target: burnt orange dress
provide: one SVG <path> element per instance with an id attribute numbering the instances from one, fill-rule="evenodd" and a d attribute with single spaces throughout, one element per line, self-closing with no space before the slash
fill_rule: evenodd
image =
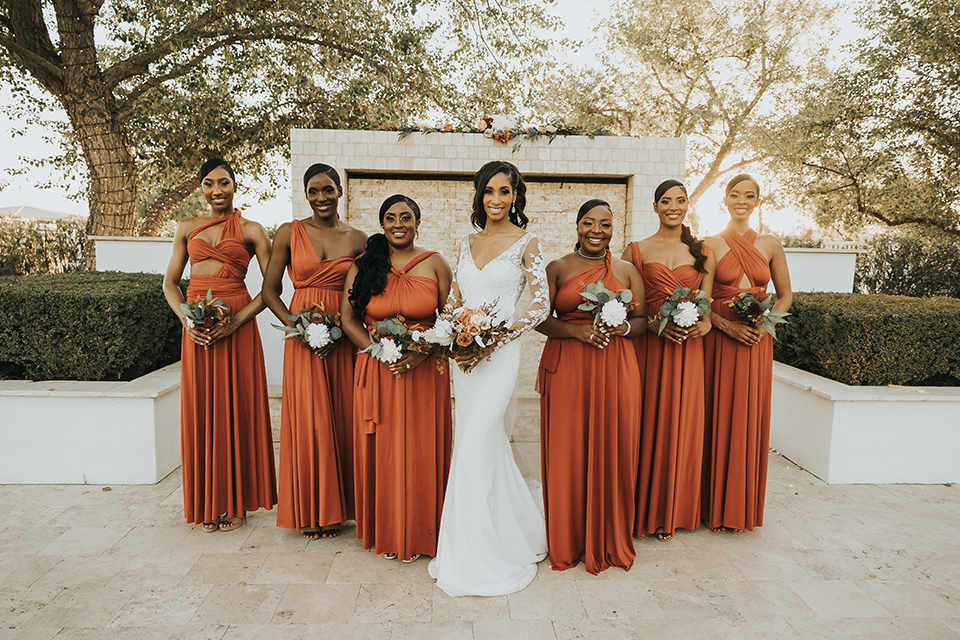
<path id="1" fill-rule="evenodd" d="M 631 340 L 614 336 L 602 351 L 573 338 L 548 338 L 541 359 L 538 382 L 541 399 L 541 442 L 543 491 L 549 556 L 553 570 L 563 570 L 584 562 L 588 571 L 595 574 L 614 565 L 631 569 L 635 556 L 632 534 L 635 512 L 635 495 L 640 436 L 640 374 Z M 593 323 L 594 313 L 576 310 L 584 300 L 580 294 L 587 285 L 602 279 L 607 290 L 618 291 L 627 288 L 612 272 L 609 250 L 604 261 L 571 277 L 557 290 L 554 307 L 561 321 L 579 324 Z"/>
<path id="2" fill-rule="evenodd" d="M 703 517 L 713 529 L 719 526 L 750 530 L 762 524 L 768 457 L 772 375 L 772 337 L 766 334 L 756 345 L 746 346 L 717 331 L 712 331 L 704 338 L 707 423 L 704 463 Z M 737 316 L 727 303 L 741 291 L 765 292 L 770 276 L 768 260 L 753 246 L 758 234 L 753 229 L 743 236 L 726 229 L 720 234 L 731 249 L 718 261 L 715 278 L 712 313 L 736 321 Z M 744 274 L 749 280 L 751 287 L 740 288 Z"/>
<path id="3" fill-rule="evenodd" d="M 271 508 L 277 501 L 271 428 L 263 354 L 257 323 L 251 319 L 230 335 L 215 342 L 206 349 L 190 340 L 184 331 L 182 339 L 181 426 L 182 478 L 185 520 L 197 524 L 216 521 L 219 516 L 242 517 L 245 511 Z M 252 301 L 243 280 L 252 254 L 242 237 L 238 210 L 233 214 L 200 226 L 189 235 L 187 247 L 191 265 L 206 259 L 214 259 L 224 263 L 214 276 L 191 276 L 186 296 L 187 302 L 194 303 L 210 289 L 235 313 Z M 221 238 L 215 246 L 195 236 L 205 228 L 223 223 Z"/>
<path id="4" fill-rule="evenodd" d="M 686 340 L 683 344 L 677 344 L 649 331 L 635 341 L 638 361 L 642 372 L 643 413 L 641 451 L 637 496 L 637 517 L 633 532 L 638 536 L 653 534 L 661 527 L 666 534 L 673 534 L 676 528 L 696 529 L 700 522 L 701 478 L 704 419 L 703 338 Z M 672 270 L 657 262 L 643 263 L 638 243 L 630 243 L 633 262 L 643 276 L 648 316 L 654 316 L 677 287 L 700 288 L 703 275 L 691 265 L 682 265 Z"/>
<path id="5" fill-rule="evenodd" d="M 449 371 L 445 358 L 430 356 L 414 368 L 397 378 L 386 365 L 361 352 L 356 361 L 354 408 L 356 511 L 357 537 L 362 540 L 364 550 L 374 547 L 377 553 L 396 553 L 401 561 L 415 554 L 435 556 L 442 507 L 452 450 L 452 427 Z M 378 320 L 402 315 L 408 327 L 429 328 L 435 319 L 439 293 L 437 282 L 430 278 L 407 274 L 414 266 L 436 252 L 424 252 L 399 270 L 391 266 L 384 293 L 370 298 L 363 320 L 369 331 Z"/>
<path id="6" fill-rule="evenodd" d="M 292 339 L 285 339 L 281 424 L 281 435 L 277 523 L 279 527 L 295 529 L 336 524 L 354 518 L 353 441 L 352 409 L 353 405 L 353 380 L 356 349 L 344 335 L 325 358 L 318 357 L 305 345 Z M 351 256 L 321 261 L 300 220 L 291 222 L 289 274 L 295 289 L 290 306 L 291 314 L 300 313 L 304 308 L 318 311 L 322 307 L 327 314 L 339 312 L 346 274 L 353 261 Z"/>

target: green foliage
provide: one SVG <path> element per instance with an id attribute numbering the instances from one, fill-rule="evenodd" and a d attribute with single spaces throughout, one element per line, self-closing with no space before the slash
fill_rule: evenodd
<path id="1" fill-rule="evenodd" d="M 603 73 L 569 69 L 549 85 L 546 99 L 570 122 L 609 128 L 621 134 L 687 137 L 688 171 L 700 181 L 689 191 L 691 205 L 726 172 L 762 157 L 752 146 L 753 128 L 763 127 L 772 114 L 802 84 L 823 74 L 828 41 L 820 36 L 828 30 L 832 12 L 818 0 L 773 0 L 765 2 L 736 2 L 732 0 L 631 0 L 623 3 L 602 32 L 611 49 Z"/>
<path id="2" fill-rule="evenodd" d="M 900 296 L 827 293 L 795 293 L 789 322 L 778 330 L 779 342 L 774 343 L 774 356 L 776 360 L 849 385 L 890 385 L 960 386 L 960 300 L 949 298 L 915 298 Z"/>
<path id="3" fill-rule="evenodd" d="M 162 276 L 153 274 L 106 272 L 84 272 L 63 274 L 0 277 L 0 372 L 7 376 L 37 380 L 54 379 L 81 380 L 130 380 L 178 360 L 180 356 L 181 324 L 166 302 L 161 288 Z"/>
<path id="4" fill-rule="evenodd" d="M 960 242 L 938 235 L 925 235 L 890 232 L 878 236 L 866 243 L 866 251 L 858 256 L 855 277 L 855 288 L 864 293 L 877 293 L 923 297 L 940 296 L 960 298 Z"/>
<path id="5" fill-rule="evenodd" d="M 880 0 L 863 15 L 862 24 L 872 34 L 850 46 L 853 59 L 826 81 L 812 84 L 798 104 L 799 108 L 783 117 L 764 143 L 775 158 L 780 175 L 815 210 L 816 220 L 822 227 L 832 227 L 849 236 L 868 223 L 879 223 L 890 226 L 910 225 L 960 237 L 960 25 L 960 4 L 938 0 Z"/>
<path id="6" fill-rule="evenodd" d="M 823 240 L 814 238 L 809 233 L 804 235 L 782 234 L 775 234 L 784 248 L 823 248 Z"/>
<path id="7" fill-rule="evenodd" d="M 82 266 L 82 253 L 85 236 L 85 220 L 77 216 L 52 222 L 46 222 L 14 216 L 2 216 L 0 220 L 0 275 L 16 275 L 69 272 L 79 270 Z"/>

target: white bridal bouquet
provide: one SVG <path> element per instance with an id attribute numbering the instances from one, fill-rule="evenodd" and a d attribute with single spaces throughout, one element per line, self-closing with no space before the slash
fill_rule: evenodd
<path id="1" fill-rule="evenodd" d="M 309 309 L 305 308 L 298 314 L 291 315 L 287 318 L 293 322 L 293 326 L 271 325 L 287 334 L 285 338 L 293 338 L 313 350 L 320 356 L 319 350 L 337 340 L 343 335 L 339 313 L 327 314 L 323 304 L 315 304 Z"/>

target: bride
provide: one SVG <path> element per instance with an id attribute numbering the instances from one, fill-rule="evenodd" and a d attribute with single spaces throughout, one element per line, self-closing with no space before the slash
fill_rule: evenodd
<path id="1" fill-rule="evenodd" d="M 475 193 L 471 223 L 480 231 L 462 240 L 451 296 L 456 306 L 476 307 L 485 303 L 496 304 L 499 317 L 509 319 L 508 338 L 486 349 L 476 358 L 458 358 L 459 367 L 452 367 L 456 404 L 454 451 L 443 508 L 436 558 L 429 564 L 429 572 L 443 591 L 452 596 L 472 595 L 493 596 L 518 592 L 536 578 L 536 563 L 545 557 L 547 548 L 543 513 L 518 470 L 504 426 L 504 417 L 516 383 L 520 358 L 520 344 L 516 338 L 541 323 L 549 314 L 549 294 L 538 238 L 524 230 L 528 220 L 524 214 L 526 186 L 517 168 L 508 162 L 495 161 L 485 164 L 474 177 Z M 533 303 L 522 314 L 515 308 L 525 283 L 529 284 Z"/>

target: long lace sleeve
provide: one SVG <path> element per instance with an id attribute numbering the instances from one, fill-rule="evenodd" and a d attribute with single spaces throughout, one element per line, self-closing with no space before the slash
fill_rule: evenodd
<path id="1" fill-rule="evenodd" d="M 510 342 L 538 325 L 548 317 L 550 310 L 549 292 L 544 261 L 542 257 L 539 239 L 534 236 L 527 245 L 522 255 L 522 266 L 527 284 L 531 294 L 531 303 L 527 310 L 514 321 L 509 328 L 507 338 L 498 344 L 498 348 Z"/>
<path id="2" fill-rule="evenodd" d="M 450 306 L 457 309 L 462 303 L 462 297 L 459 285 L 459 271 L 463 256 L 464 246 L 465 242 L 469 246 L 466 236 L 461 243 L 456 262 L 453 271 L 453 277 L 445 306 Z"/>

